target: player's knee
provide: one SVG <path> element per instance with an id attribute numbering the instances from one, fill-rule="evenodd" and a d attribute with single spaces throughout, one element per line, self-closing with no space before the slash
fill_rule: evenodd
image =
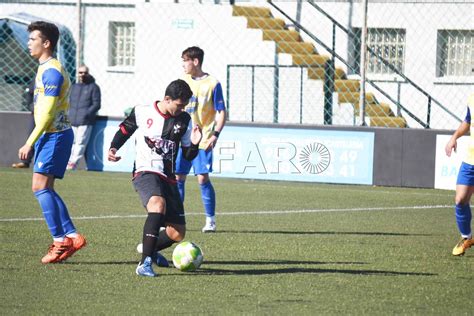
<path id="1" fill-rule="evenodd" d="M 198 183 L 201 185 L 206 183 L 209 182 L 210 178 L 209 180 L 209 174 L 199 174 L 198 177 Z"/>
<path id="2" fill-rule="evenodd" d="M 147 211 L 151 213 L 158 213 L 165 214 L 166 207 L 166 203 L 163 197 L 159 196 L 152 196 L 149 200 L 147 204 Z"/>
<path id="3" fill-rule="evenodd" d="M 456 194 L 455 197 L 455 204 L 458 205 L 464 205 L 469 203 L 470 197 L 469 195 L 465 194 Z"/>
<path id="4" fill-rule="evenodd" d="M 177 181 L 184 182 L 186 181 L 186 175 L 182 174 L 176 174 L 176 177 Z"/>
<path id="5" fill-rule="evenodd" d="M 464 205 L 469 204 L 469 198 L 461 196 L 460 197 L 456 196 L 455 199 L 455 204 L 458 205 Z"/>
<path id="6" fill-rule="evenodd" d="M 186 232 L 186 230 L 185 226 L 168 226 L 166 232 L 169 238 L 175 241 L 175 242 L 179 242 L 183 240 L 185 236 Z"/>

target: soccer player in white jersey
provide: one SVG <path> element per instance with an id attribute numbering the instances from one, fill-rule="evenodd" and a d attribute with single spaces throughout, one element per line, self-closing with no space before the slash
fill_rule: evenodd
<path id="1" fill-rule="evenodd" d="M 184 79 L 190 86 L 193 92 L 193 96 L 186 107 L 186 111 L 192 116 L 193 124 L 197 124 L 202 130 L 203 138 L 200 144 L 198 156 L 192 161 L 188 160 L 179 152 L 177 162 L 177 172 L 178 187 L 183 203 L 185 196 L 185 184 L 186 178 L 190 171 L 191 167 L 197 177 L 200 188 L 202 200 L 206 217 L 206 223 L 202 230 L 204 232 L 216 232 L 216 226 L 215 216 L 216 200 L 215 191 L 208 174 L 212 172 L 213 154 L 213 149 L 217 142 L 218 138 L 224 127 L 226 116 L 222 89 L 221 85 L 217 79 L 202 70 L 202 65 L 204 57 L 204 52 L 201 48 L 193 46 L 186 49 L 182 52 L 183 67 L 185 74 Z"/>
<path id="2" fill-rule="evenodd" d="M 25 143 L 19 150 L 19 160 L 25 160 L 32 152 L 34 146 L 34 166 L 32 182 L 32 189 L 41 207 L 44 217 L 53 239 L 53 243 L 46 254 L 41 260 L 43 264 L 62 262 L 87 244 L 83 235 L 78 234 L 65 204 L 54 188 L 55 178 L 62 179 L 65 172 L 73 141 L 73 132 L 67 117 L 67 112 L 69 107 L 68 98 L 70 83 L 68 75 L 58 60 L 52 56 L 60 35 L 56 25 L 42 21 L 32 22 L 28 27 L 29 34 L 28 45 L 31 56 L 40 62 L 35 79 L 34 94 L 34 113 L 35 127 Z"/>
<path id="3" fill-rule="evenodd" d="M 164 99 L 149 105 L 135 107 L 130 114 L 121 124 L 112 141 L 108 154 L 108 161 L 118 161 L 121 157 L 116 155 L 118 151 L 131 135 L 135 133 L 136 154 L 133 173 L 133 184 L 141 199 L 143 205 L 148 213 L 143 230 L 143 243 L 142 258 L 136 269 L 137 275 L 152 277 L 156 275 L 152 267 L 152 261 L 161 267 L 164 263 L 159 261 L 163 258 L 158 251 L 169 247 L 175 242 L 179 242 L 184 238 L 186 229 L 184 208 L 176 184 L 175 163 L 179 147 L 185 158 L 191 160 L 198 154 L 198 148 L 202 135 L 199 126 L 192 126 L 190 115 L 183 110 L 193 93 L 186 82 L 178 79 L 170 83 L 166 89 Z M 165 227 L 164 231 L 159 229 Z"/>
<path id="4" fill-rule="evenodd" d="M 470 200 L 474 190 L 474 122 L 472 121 L 471 114 L 474 110 L 474 93 L 468 99 L 467 113 L 464 120 L 452 136 L 445 148 L 447 156 L 450 156 L 453 150 L 456 151 L 457 147 L 457 139 L 470 131 L 470 140 L 467 155 L 460 168 L 457 179 L 455 199 L 455 213 L 457 226 L 462 238 L 453 249 L 452 254 L 456 256 L 460 256 L 464 255 L 467 249 L 474 245 L 472 237 L 472 229 L 471 225 L 472 215 L 470 204 Z"/>

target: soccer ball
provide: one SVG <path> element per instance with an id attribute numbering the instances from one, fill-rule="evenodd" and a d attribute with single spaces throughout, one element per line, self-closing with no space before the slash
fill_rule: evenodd
<path id="1" fill-rule="evenodd" d="M 186 241 L 182 242 L 176 246 L 173 252 L 172 258 L 174 266 L 178 269 L 182 271 L 193 271 L 199 268 L 203 261 L 203 254 L 201 249 L 195 244 L 191 242 Z"/>

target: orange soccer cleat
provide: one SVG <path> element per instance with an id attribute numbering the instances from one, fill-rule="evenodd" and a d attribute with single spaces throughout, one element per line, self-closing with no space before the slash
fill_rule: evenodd
<path id="1" fill-rule="evenodd" d="M 41 260 L 42 264 L 55 263 L 62 261 L 61 256 L 62 256 L 68 251 L 70 251 L 73 247 L 73 243 L 71 239 L 67 238 L 62 242 L 54 241 L 50 246 L 48 250 L 48 252 Z"/>
<path id="2" fill-rule="evenodd" d="M 452 254 L 455 256 L 462 256 L 464 255 L 466 250 L 474 245 L 474 240 L 472 239 L 471 239 L 464 238 L 460 240 L 453 249 Z"/>
<path id="3" fill-rule="evenodd" d="M 77 236 L 73 238 L 74 237 L 66 237 L 66 239 L 68 239 L 72 241 L 72 247 L 63 253 L 62 254 L 59 259 L 61 261 L 65 260 L 73 255 L 74 253 L 87 245 L 86 239 L 82 235 L 78 234 L 77 235 Z"/>

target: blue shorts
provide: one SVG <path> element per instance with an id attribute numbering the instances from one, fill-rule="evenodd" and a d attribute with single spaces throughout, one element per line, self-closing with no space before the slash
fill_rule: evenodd
<path id="1" fill-rule="evenodd" d="M 202 149 L 199 149 L 198 154 L 194 160 L 190 161 L 186 160 L 182 155 L 182 149 L 180 148 L 178 152 L 176 163 L 176 174 L 182 174 L 186 175 L 190 173 L 190 170 L 192 166 L 195 175 L 202 174 L 207 174 L 212 172 L 212 167 L 213 159 L 212 150 L 206 151 Z"/>
<path id="2" fill-rule="evenodd" d="M 34 167 L 33 172 L 52 175 L 56 178 L 63 178 L 70 157 L 74 136 L 72 129 L 71 128 L 60 132 L 45 133 L 39 138 L 35 145 Z"/>
<path id="3" fill-rule="evenodd" d="M 456 184 L 459 185 L 474 186 L 474 165 L 471 165 L 464 162 L 462 162 L 462 164 L 459 170 L 459 171 Z"/>

